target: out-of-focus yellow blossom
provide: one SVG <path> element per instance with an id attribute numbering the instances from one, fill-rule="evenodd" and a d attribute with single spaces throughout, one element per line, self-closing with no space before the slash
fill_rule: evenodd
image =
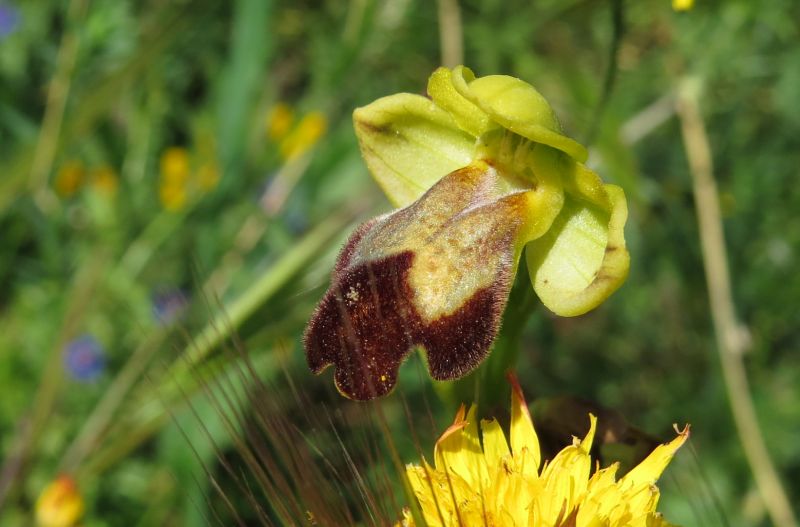
<path id="1" fill-rule="evenodd" d="M 289 105 L 279 102 L 268 113 L 265 123 L 266 131 L 269 138 L 274 141 L 279 141 L 288 134 L 294 121 L 294 112 Z"/>
<path id="2" fill-rule="evenodd" d="M 68 476 L 62 475 L 49 484 L 42 492 L 37 500 L 35 508 L 37 526 L 42 527 L 71 527 L 79 520 L 84 511 L 84 503 L 74 480 Z"/>
<path id="3" fill-rule="evenodd" d="M 327 128 L 327 118 L 320 112 L 315 111 L 307 114 L 303 117 L 295 128 L 283 140 L 280 144 L 280 152 L 282 157 L 286 160 L 292 160 L 302 155 L 315 145 L 325 132 Z"/>
<path id="4" fill-rule="evenodd" d="M 191 165 L 188 151 L 184 148 L 180 147 L 169 147 L 162 155 L 160 161 L 160 170 L 162 181 L 170 183 L 186 183 L 190 177 L 191 169 Z"/>
<path id="5" fill-rule="evenodd" d="M 165 209 L 171 211 L 179 211 L 186 203 L 188 198 L 187 185 L 178 183 L 162 182 L 159 188 L 159 197 L 162 204 Z"/>
<path id="6" fill-rule="evenodd" d="M 202 191 L 207 192 L 215 188 L 219 182 L 220 178 L 220 173 L 216 163 L 210 162 L 206 162 L 199 167 L 196 174 L 197 187 Z"/>
<path id="7" fill-rule="evenodd" d="M 62 197 L 71 197 L 81 187 L 84 182 L 85 176 L 85 171 L 83 163 L 74 160 L 67 162 L 61 166 L 56 175 L 54 183 L 56 192 Z"/>
<path id="8" fill-rule="evenodd" d="M 160 170 L 159 197 L 162 205 L 166 210 L 173 211 L 179 210 L 186 204 L 189 194 L 189 182 L 191 174 L 191 163 L 188 151 L 181 147 L 170 147 L 163 152 L 160 159 Z"/>
<path id="9" fill-rule="evenodd" d="M 677 450 L 689 437 L 688 427 L 669 443 L 658 446 L 647 458 L 620 479 L 615 476 L 618 464 L 592 472 L 592 461 L 589 454 L 596 430 L 596 418 L 589 414 L 590 428 L 583 440 L 576 439 L 551 460 L 542 463 L 538 438 L 518 384 L 513 380 L 510 436 L 508 441 L 496 420 L 481 420 L 482 444 L 479 437 L 475 406 L 466 415 L 463 405 L 453 422 L 436 443 L 433 467 L 424 461 L 422 466 L 407 465 L 407 474 L 425 520 L 430 527 L 486 525 L 512 527 L 663 527 L 671 525 L 655 511 L 660 493 L 655 483 Z M 405 509 L 400 526 L 415 526 L 411 512 Z"/>
<path id="10" fill-rule="evenodd" d="M 678 11 L 687 11 L 693 8 L 694 4 L 694 0 L 672 0 L 672 6 L 673 10 Z"/>
<path id="11" fill-rule="evenodd" d="M 90 179 L 91 185 L 94 189 L 103 194 L 109 196 L 115 195 L 119 186 L 119 178 L 113 169 L 106 165 L 91 170 Z"/>
<path id="12" fill-rule="evenodd" d="M 170 147 L 161 156 L 160 165 L 159 197 L 162 205 L 166 210 L 175 211 L 179 210 L 200 194 L 208 192 L 216 187 L 220 179 L 220 171 L 212 156 L 206 155 L 193 161 L 189 151 L 180 147 Z M 193 171 L 193 165 L 197 168 Z"/>

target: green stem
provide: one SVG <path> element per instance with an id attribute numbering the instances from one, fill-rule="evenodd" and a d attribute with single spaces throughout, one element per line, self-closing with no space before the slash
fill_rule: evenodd
<path id="1" fill-rule="evenodd" d="M 610 99 L 611 94 L 613 90 L 618 68 L 618 60 L 617 56 L 620 44 L 625 31 L 624 9 L 623 0 L 612 0 L 611 4 L 612 26 L 612 40 L 609 48 L 608 63 L 605 73 L 601 95 L 596 107 L 585 136 L 584 143 L 588 148 L 593 143 L 597 135 L 603 115 Z"/>
<path id="2" fill-rule="evenodd" d="M 89 3 L 83 0 L 71 0 L 67 12 L 68 28 L 65 32 L 59 48 L 56 71 L 50 83 L 45 111 L 39 136 L 32 163 L 29 179 L 30 189 L 38 205 L 44 210 L 51 210 L 57 203 L 47 185 L 47 179 L 54 162 L 75 67 L 80 43 L 80 33 L 77 27 L 83 22 Z"/>
<path id="3" fill-rule="evenodd" d="M 506 406 L 510 396 L 510 388 L 506 379 L 506 373 L 516 368 L 521 349 L 521 339 L 525 325 L 535 305 L 535 296 L 533 292 L 526 265 L 522 262 L 519 269 L 515 283 L 510 295 L 501 330 L 492 353 L 480 371 L 479 391 L 477 399 L 482 408 L 487 409 L 497 405 Z"/>
<path id="4" fill-rule="evenodd" d="M 749 332 L 737 320 L 731 285 L 717 186 L 713 171 L 713 155 L 700 109 L 700 96 L 701 84 L 698 79 L 688 78 L 681 83 L 678 96 L 677 109 L 692 180 L 702 253 L 711 312 L 723 377 L 731 410 L 744 453 L 765 506 L 774 524 L 783 527 L 794 527 L 798 525 L 789 496 L 783 486 L 766 444 L 753 401 L 743 357 L 750 344 Z"/>
<path id="5" fill-rule="evenodd" d="M 462 403 L 474 403 L 479 405 L 479 415 L 497 405 L 506 405 L 510 395 L 510 390 L 505 378 L 506 372 L 515 368 L 520 354 L 520 340 L 527 320 L 534 306 L 535 298 L 524 261 L 519 267 L 514 285 L 512 288 L 503 318 L 503 323 L 490 355 L 479 368 L 463 378 L 453 382 L 437 384 L 437 391 L 445 403 L 455 409 Z"/>

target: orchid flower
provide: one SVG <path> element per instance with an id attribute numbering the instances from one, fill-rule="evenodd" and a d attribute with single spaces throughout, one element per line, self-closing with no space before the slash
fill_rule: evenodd
<path id="1" fill-rule="evenodd" d="M 460 66 L 451 70 L 439 67 L 428 80 L 428 97 L 403 93 L 385 97 L 354 111 L 354 122 L 362 153 L 371 173 L 397 210 L 365 222 L 353 233 L 338 257 L 330 286 L 308 324 L 304 337 L 307 360 L 315 374 L 334 364 L 336 386 L 344 396 L 361 400 L 382 396 L 395 387 L 399 366 L 416 346 L 424 349 L 431 377 L 438 380 L 456 379 L 476 368 L 487 355 L 495 339 L 523 250 L 534 290 L 544 305 L 559 316 L 576 316 L 593 309 L 619 287 L 628 274 L 629 258 L 622 233 L 628 210 L 622 189 L 605 183 L 584 164 L 588 153 L 582 145 L 564 135 L 552 108 L 532 86 L 517 78 L 499 75 L 476 78 L 470 69 Z"/>

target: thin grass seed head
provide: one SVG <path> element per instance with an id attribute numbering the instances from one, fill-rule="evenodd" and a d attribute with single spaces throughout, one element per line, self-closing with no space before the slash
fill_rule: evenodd
<path id="1" fill-rule="evenodd" d="M 467 413 L 463 405 L 452 424 L 441 436 L 435 446 L 433 467 L 423 459 L 421 465 L 408 464 L 407 474 L 425 521 L 431 527 L 449 527 L 478 525 L 516 527 L 666 527 L 670 526 L 656 510 L 659 494 L 656 482 L 677 450 L 689 437 L 688 426 L 671 442 L 659 446 L 645 459 L 619 480 L 616 476 L 618 464 L 592 471 L 592 460 L 589 454 L 595 435 L 598 420 L 589 413 L 590 427 L 585 437 L 560 451 L 552 460 L 543 461 L 540 456 L 539 440 L 519 385 L 512 378 L 511 427 L 507 437 L 496 420 L 481 420 L 479 433 L 475 405 Z M 405 510 L 399 526 L 410 527 L 416 525 L 410 511 Z"/>
<path id="2" fill-rule="evenodd" d="M 459 378 L 482 363 L 494 341 L 523 250 L 533 286 L 542 303 L 559 316 L 575 316 L 593 309 L 618 288 L 627 276 L 629 262 L 623 232 L 628 210 L 622 189 L 605 183 L 583 163 L 588 155 L 584 147 L 564 134 L 551 106 L 532 86 L 514 77 L 497 75 L 478 78 L 465 66 L 450 69 L 439 68 L 428 81 L 429 98 L 403 93 L 382 98 L 354 112 L 354 124 L 363 157 L 378 184 L 398 209 L 364 223 L 352 234 L 338 258 L 330 286 L 308 324 L 304 337 L 307 362 L 315 374 L 334 364 L 336 386 L 345 397 L 364 400 L 384 395 L 394 388 L 400 364 L 416 345 L 425 350 L 431 376 L 439 381 Z"/>

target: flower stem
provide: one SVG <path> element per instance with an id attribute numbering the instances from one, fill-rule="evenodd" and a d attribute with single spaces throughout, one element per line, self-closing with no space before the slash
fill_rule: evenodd
<path id="1" fill-rule="evenodd" d="M 43 210 L 50 211 L 57 203 L 47 186 L 47 178 L 52 168 L 57 151 L 59 136 L 61 132 L 63 120 L 77 59 L 80 41 L 78 27 L 83 21 L 88 7 L 88 2 L 84 0 L 72 0 L 67 7 L 67 26 L 58 51 L 56 70 L 50 83 L 47 95 L 47 102 L 38 140 L 30 171 L 29 184 L 36 203 Z"/>
<path id="2" fill-rule="evenodd" d="M 479 405 L 479 415 L 486 415 L 485 411 L 497 406 L 504 407 L 510 396 L 510 388 L 505 378 L 507 371 L 515 369 L 520 351 L 520 339 L 526 322 L 533 308 L 535 299 L 526 266 L 523 261 L 518 270 L 516 279 L 511 291 L 500 331 L 489 356 L 479 368 L 463 378 L 456 381 L 440 385 L 439 393 L 443 400 L 455 409 L 462 403 Z"/>
<path id="3" fill-rule="evenodd" d="M 596 137 L 599 130 L 603 115 L 610 99 L 613 90 L 618 68 L 618 60 L 617 56 L 621 41 L 625 31 L 625 24 L 623 0 L 612 0 L 611 4 L 612 28 L 612 38 L 609 49 L 608 56 L 608 64 L 605 73 L 601 95 L 594 112 L 585 136 L 584 143 L 588 148 L 591 145 Z"/>
<path id="4" fill-rule="evenodd" d="M 439 30 L 441 53 L 441 64 L 446 67 L 451 68 L 463 63 L 463 34 L 460 9 L 458 0 L 438 0 L 438 10 Z"/>
<path id="5" fill-rule="evenodd" d="M 766 446 L 758 422 L 742 357 L 749 344 L 749 333 L 737 321 L 732 296 L 717 186 L 713 174 L 712 154 L 699 106 L 700 82 L 691 78 L 683 81 L 680 87 L 677 104 L 684 144 L 692 177 L 699 232 L 711 311 L 725 386 L 740 440 L 763 501 L 774 525 L 797 527 L 797 521 Z"/>

